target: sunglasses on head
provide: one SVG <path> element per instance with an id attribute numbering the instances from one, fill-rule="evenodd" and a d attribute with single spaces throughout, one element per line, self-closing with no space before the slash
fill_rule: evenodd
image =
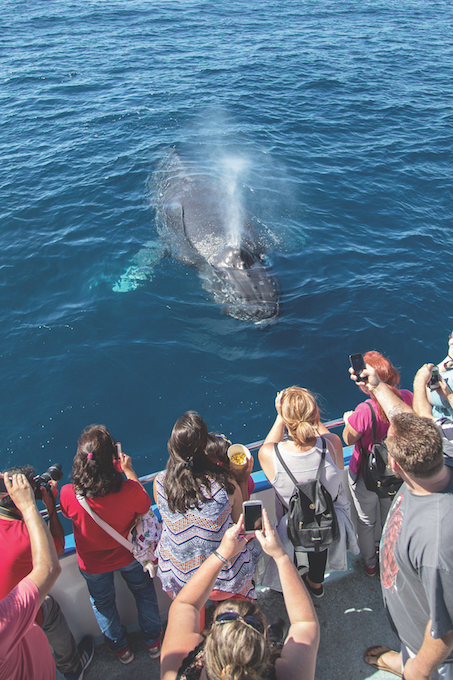
<path id="1" fill-rule="evenodd" d="M 232 442 L 225 436 L 227 435 L 221 434 L 215 434 L 214 436 L 222 439 L 226 442 L 231 446 Z"/>
<path id="2" fill-rule="evenodd" d="M 231 611 L 227 611 L 222 613 L 217 616 L 215 620 L 215 624 L 221 625 L 227 623 L 238 620 L 245 625 L 253 629 L 262 635 L 264 635 L 264 627 L 262 623 L 253 616 L 247 615 L 243 617 L 236 612 Z"/>

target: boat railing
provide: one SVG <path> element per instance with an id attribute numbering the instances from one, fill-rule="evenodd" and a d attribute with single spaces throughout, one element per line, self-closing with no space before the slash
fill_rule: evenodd
<path id="1" fill-rule="evenodd" d="M 144 485 L 152 483 L 159 472 L 157 471 L 152 473 L 139 477 L 139 481 Z M 343 418 L 327 421 L 324 425 L 329 429 L 334 429 L 345 424 Z M 255 451 L 261 447 L 265 439 L 253 442 L 247 445 L 247 448 L 251 451 Z M 46 508 L 40 511 L 42 516 L 46 519 L 48 518 L 48 514 Z M 56 507 L 57 512 L 60 512 L 60 506 L 58 503 Z M 254 476 L 258 474 L 259 473 L 254 473 Z"/>

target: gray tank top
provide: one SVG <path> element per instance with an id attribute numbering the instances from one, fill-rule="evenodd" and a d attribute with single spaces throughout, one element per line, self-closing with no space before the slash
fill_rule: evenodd
<path id="1" fill-rule="evenodd" d="M 322 455 L 322 439 L 317 436 L 315 446 L 306 452 L 292 453 L 287 451 L 283 442 L 277 444 L 279 452 L 285 462 L 298 482 L 307 482 L 315 479 Z M 327 449 L 324 466 L 321 472 L 320 480 L 334 500 L 337 497 L 342 478 L 343 471 L 336 466 L 329 451 L 330 443 L 326 440 Z M 294 489 L 294 485 L 278 459 L 274 450 L 273 457 L 275 475 L 271 483 L 283 505 L 287 508 Z"/>

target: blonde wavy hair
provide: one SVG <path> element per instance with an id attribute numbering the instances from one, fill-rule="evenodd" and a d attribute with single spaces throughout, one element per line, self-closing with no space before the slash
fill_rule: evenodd
<path id="1" fill-rule="evenodd" d="M 267 623 L 264 616 L 258 606 L 253 602 L 249 600 L 240 601 L 236 600 L 228 600 L 217 607 L 211 629 L 206 639 L 204 650 L 205 667 L 210 680 L 261 680 L 267 676 L 266 671 L 271 660 L 270 648 L 266 636 L 239 620 L 229 621 L 220 625 L 215 623 L 215 619 L 219 614 L 230 611 L 237 612 L 241 617 L 252 616 L 263 624 L 264 630 L 266 632 Z"/>
<path id="2" fill-rule="evenodd" d="M 296 386 L 291 386 L 283 391 L 281 399 L 281 410 L 282 416 L 294 441 L 300 445 L 304 445 L 307 440 L 317 436 L 317 428 L 320 422 L 320 415 L 319 408 L 313 395 L 309 390 Z"/>

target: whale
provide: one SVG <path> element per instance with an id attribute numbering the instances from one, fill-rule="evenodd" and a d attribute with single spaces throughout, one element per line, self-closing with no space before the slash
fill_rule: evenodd
<path id="1" fill-rule="evenodd" d="M 150 197 L 156 213 L 156 225 L 160 240 L 147 242 L 134 258 L 134 262 L 113 286 L 114 292 L 125 292 L 135 289 L 155 277 L 155 266 L 162 257 L 169 256 L 197 270 L 203 287 L 220 307 L 223 313 L 239 320 L 262 324 L 277 320 L 280 309 L 280 283 L 265 259 L 265 242 L 261 235 L 264 225 L 246 210 L 234 186 L 223 177 L 214 175 L 193 161 L 181 158 L 174 150 L 158 167 L 150 183 Z"/>
<path id="2" fill-rule="evenodd" d="M 197 269 L 204 288 L 227 315 L 236 319 L 258 323 L 274 321 L 279 315 L 280 283 L 265 260 L 264 247 L 258 228 L 259 221 L 248 213 L 243 205 L 220 178 L 215 178 L 203 173 L 194 163 L 184 161 L 176 154 L 172 158 L 171 169 L 163 172 L 159 184 L 157 215 L 159 232 L 168 245 L 172 256 L 184 263 Z"/>

